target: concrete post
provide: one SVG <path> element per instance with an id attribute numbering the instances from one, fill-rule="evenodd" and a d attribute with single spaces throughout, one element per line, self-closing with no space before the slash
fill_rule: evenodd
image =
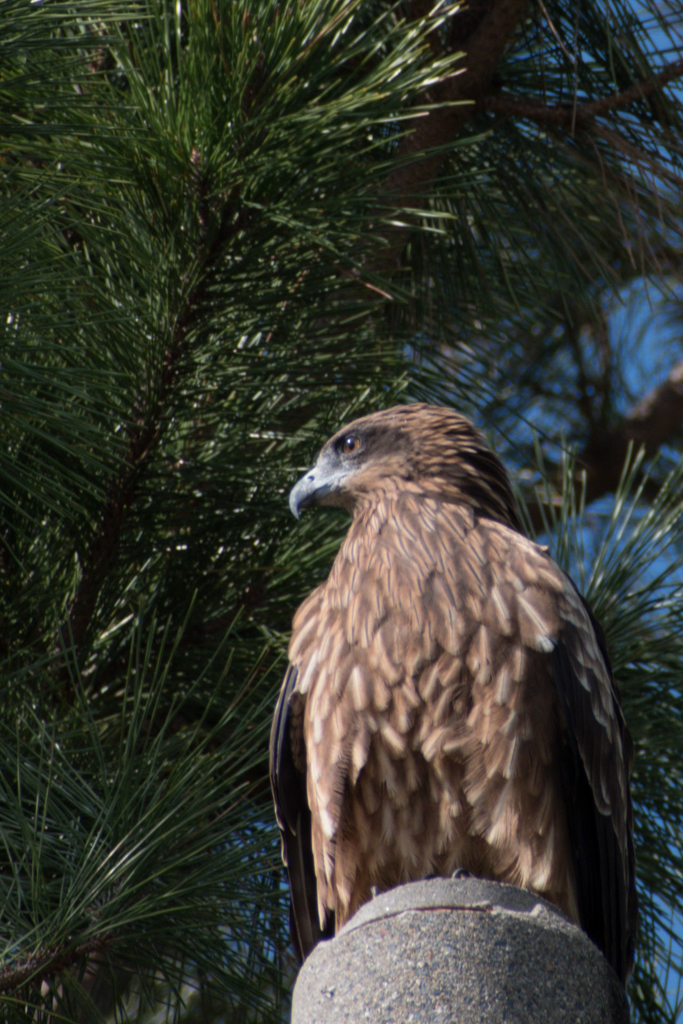
<path id="1" fill-rule="evenodd" d="M 407 884 L 383 894 L 361 908 L 333 940 L 319 944 L 303 965 L 294 990 L 292 1024 L 515 1024 L 628 1024 L 628 1006 L 622 986 L 598 948 L 557 909 L 522 889 L 472 878 L 454 880 L 437 878 Z"/>

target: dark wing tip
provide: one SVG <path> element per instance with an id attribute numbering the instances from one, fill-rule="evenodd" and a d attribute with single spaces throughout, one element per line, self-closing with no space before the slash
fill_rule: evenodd
<path id="1" fill-rule="evenodd" d="M 590 695 L 576 677 L 566 645 L 572 641 L 571 630 L 567 630 L 565 638 L 560 640 L 550 658 L 568 740 L 562 762 L 563 787 L 576 880 L 581 926 L 604 954 L 623 984 L 627 983 L 633 964 L 637 918 L 637 901 L 635 885 L 635 863 L 632 832 L 632 811 L 629 788 L 626 779 L 627 806 L 622 809 L 627 826 L 625 840 L 620 839 L 611 816 L 600 812 L 595 799 L 594 786 L 601 786 L 601 780 L 591 778 L 586 767 L 597 763 L 595 745 L 600 742 L 592 712 Z M 616 688 L 612 682 L 616 725 L 620 732 L 625 751 L 628 747 L 626 726 L 621 715 Z M 599 646 L 612 681 L 609 660 L 596 630 L 595 641 Z M 622 787 L 614 786 L 614 793 L 619 792 Z"/>
<path id="2" fill-rule="evenodd" d="M 284 861 L 286 865 L 290 884 L 290 936 L 300 964 L 320 940 L 334 934 L 334 916 L 329 914 L 325 929 L 321 929 L 318 915 L 316 878 L 311 839 L 311 816 L 307 799 L 305 774 L 297 769 L 292 749 L 290 715 L 298 673 L 296 667 L 290 665 L 285 676 L 273 721 L 270 744 L 270 777 L 277 818 L 281 834 Z"/>

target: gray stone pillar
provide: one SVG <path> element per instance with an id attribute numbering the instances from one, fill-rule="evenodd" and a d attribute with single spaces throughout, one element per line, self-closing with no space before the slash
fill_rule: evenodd
<path id="1" fill-rule="evenodd" d="M 471 878 L 454 880 L 437 878 L 411 883 L 382 894 L 361 908 L 334 939 L 319 944 L 303 965 L 294 990 L 292 1024 L 515 1024 L 627 1024 L 629 1015 L 625 994 L 614 972 L 596 946 L 557 909 L 522 889 Z"/>

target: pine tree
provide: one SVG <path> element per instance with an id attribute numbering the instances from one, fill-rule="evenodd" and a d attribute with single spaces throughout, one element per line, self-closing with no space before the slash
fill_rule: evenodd
<path id="1" fill-rule="evenodd" d="M 473 0 L 466 6 L 380 0 L 192 0 L 1 0 L 0 383 L 0 608 L 3 714 L 0 726 L 0 997 L 3 1020 L 283 1021 L 295 968 L 287 939 L 286 898 L 267 780 L 267 737 L 294 608 L 327 571 L 346 523 L 333 515 L 291 520 L 286 492 L 325 438 L 350 416 L 404 399 L 453 404 L 486 428 L 514 476 L 530 530 L 542 532 L 582 587 L 604 624 L 636 749 L 634 788 L 642 916 L 638 963 L 630 991 L 635 1021 L 675 1021 L 682 1003 L 683 823 L 683 552 L 680 366 L 630 410 L 623 408 L 628 352 L 613 335 L 611 310 L 637 283 L 674 294 L 680 266 L 680 185 L 683 109 L 674 81 L 683 75 L 680 16 L 650 0 L 639 11 L 627 0 Z"/>

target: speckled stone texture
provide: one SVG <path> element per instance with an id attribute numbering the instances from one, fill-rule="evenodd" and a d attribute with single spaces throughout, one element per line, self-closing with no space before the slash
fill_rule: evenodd
<path id="1" fill-rule="evenodd" d="M 522 889 L 471 878 L 453 880 L 437 878 L 408 884 L 383 894 L 361 908 L 333 940 L 319 944 L 301 969 L 294 991 L 292 1024 L 408 1024 L 619 1024 L 628 1024 L 628 1004 L 621 986 L 605 958 L 581 930 L 568 921 L 560 911 Z"/>

